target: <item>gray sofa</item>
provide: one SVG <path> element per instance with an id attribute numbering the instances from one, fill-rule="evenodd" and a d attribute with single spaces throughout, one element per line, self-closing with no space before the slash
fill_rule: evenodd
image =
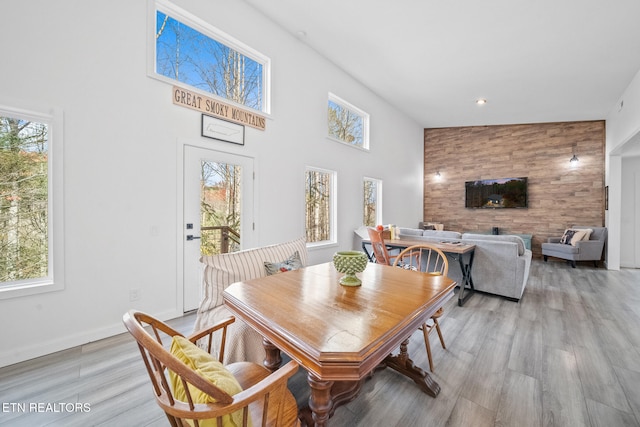
<path id="1" fill-rule="evenodd" d="M 464 243 L 476 245 L 472 274 L 475 290 L 502 296 L 517 301 L 521 298 L 527 283 L 532 256 L 531 250 L 526 249 L 521 237 L 509 235 L 485 235 L 468 233 L 462 234 L 452 231 L 441 231 L 400 228 L 400 239 L 421 240 L 427 242 L 460 241 Z M 459 282 L 463 279 L 458 260 L 453 255 L 449 255 L 449 276 Z"/>
<path id="2" fill-rule="evenodd" d="M 602 257 L 603 251 L 607 236 L 607 228 L 603 227 L 591 227 L 574 225 L 571 229 L 582 230 L 591 229 L 592 231 L 588 240 L 582 240 L 572 243 L 561 243 L 561 237 L 555 237 L 549 238 L 547 243 L 542 243 L 542 252 L 545 263 L 550 256 L 568 260 L 574 269 L 576 266 L 576 261 L 593 261 L 596 267 Z"/>

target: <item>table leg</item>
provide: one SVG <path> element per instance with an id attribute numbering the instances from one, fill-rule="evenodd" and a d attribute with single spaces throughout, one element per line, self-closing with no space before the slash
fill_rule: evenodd
<path id="1" fill-rule="evenodd" d="M 307 381 L 311 389 L 308 406 L 300 410 L 299 418 L 305 426 L 316 426 L 321 425 L 318 420 L 324 420 L 325 423 L 334 413 L 337 408 L 355 399 L 359 393 L 364 382 L 367 378 L 357 381 L 322 381 L 308 373 Z M 326 392 L 328 386 L 329 388 L 329 393 L 327 398 Z"/>
<path id="2" fill-rule="evenodd" d="M 301 409 L 300 414 L 301 423 L 309 427 L 315 427 L 326 426 L 329 418 L 333 410 L 333 402 L 331 392 L 333 381 L 322 381 L 310 373 L 306 377 L 311 390 L 311 394 L 309 398 L 309 407 Z"/>
<path id="3" fill-rule="evenodd" d="M 462 274 L 462 283 L 460 283 L 460 290 L 458 294 L 458 306 L 463 306 L 466 302 L 473 294 L 475 290 L 471 274 L 475 250 L 469 253 L 469 261 L 465 264 L 463 260 L 463 255 L 460 255 L 458 258 Z M 465 290 L 467 294 L 465 296 Z"/>
<path id="4" fill-rule="evenodd" d="M 400 346 L 400 353 L 397 355 L 390 355 L 384 360 L 387 366 L 405 375 L 413 380 L 424 392 L 433 397 L 435 397 L 439 394 L 440 390 L 439 384 L 435 382 L 429 374 L 414 364 L 414 363 L 409 357 L 407 349 L 409 339 L 405 339 Z"/>
<path id="5" fill-rule="evenodd" d="M 265 350 L 265 360 L 263 361 L 263 365 L 272 372 L 276 371 L 281 365 L 282 361 L 280 350 L 269 341 L 263 337 L 263 346 Z"/>

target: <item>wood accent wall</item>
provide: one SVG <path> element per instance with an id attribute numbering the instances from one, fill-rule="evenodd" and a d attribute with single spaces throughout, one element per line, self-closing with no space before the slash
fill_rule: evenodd
<path id="1" fill-rule="evenodd" d="M 541 257 L 541 244 L 551 236 L 559 236 L 571 224 L 604 226 L 605 121 L 588 121 L 584 122 L 570 122 L 424 129 L 424 220 L 443 223 L 445 229 L 461 232 L 490 229 L 495 226 L 500 228 L 500 234 L 516 233 L 533 234 L 532 249 L 534 257 Z M 508 177 L 528 177 L 528 209 L 465 209 L 465 181 Z M 572 168 L 569 161 L 574 151 L 579 159 L 577 167 Z M 438 170 L 442 176 L 439 180 L 434 176 Z"/>

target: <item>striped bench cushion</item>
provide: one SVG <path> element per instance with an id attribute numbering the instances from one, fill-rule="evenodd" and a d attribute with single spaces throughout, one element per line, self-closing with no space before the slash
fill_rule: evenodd
<path id="1" fill-rule="evenodd" d="M 203 279 L 203 299 L 197 312 L 203 312 L 214 308 L 223 304 L 223 291 L 232 283 L 266 276 L 264 262 L 282 262 L 298 251 L 303 266 L 307 265 L 307 256 L 306 241 L 304 237 L 288 242 L 231 253 L 201 257 L 200 262 L 204 264 Z"/>

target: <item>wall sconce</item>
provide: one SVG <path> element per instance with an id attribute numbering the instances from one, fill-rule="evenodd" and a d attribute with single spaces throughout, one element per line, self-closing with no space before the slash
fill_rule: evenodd
<path id="1" fill-rule="evenodd" d="M 576 167 L 578 164 L 579 160 L 575 153 L 575 144 L 572 151 L 573 153 L 572 159 L 571 157 L 570 162 L 571 167 Z"/>
<path id="2" fill-rule="evenodd" d="M 440 170 L 438 170 L 435 175 L 435 179 L 439 181 L 440 180 L 442 179 L 442 176 L 440 172 L 438 171 Z"/>

